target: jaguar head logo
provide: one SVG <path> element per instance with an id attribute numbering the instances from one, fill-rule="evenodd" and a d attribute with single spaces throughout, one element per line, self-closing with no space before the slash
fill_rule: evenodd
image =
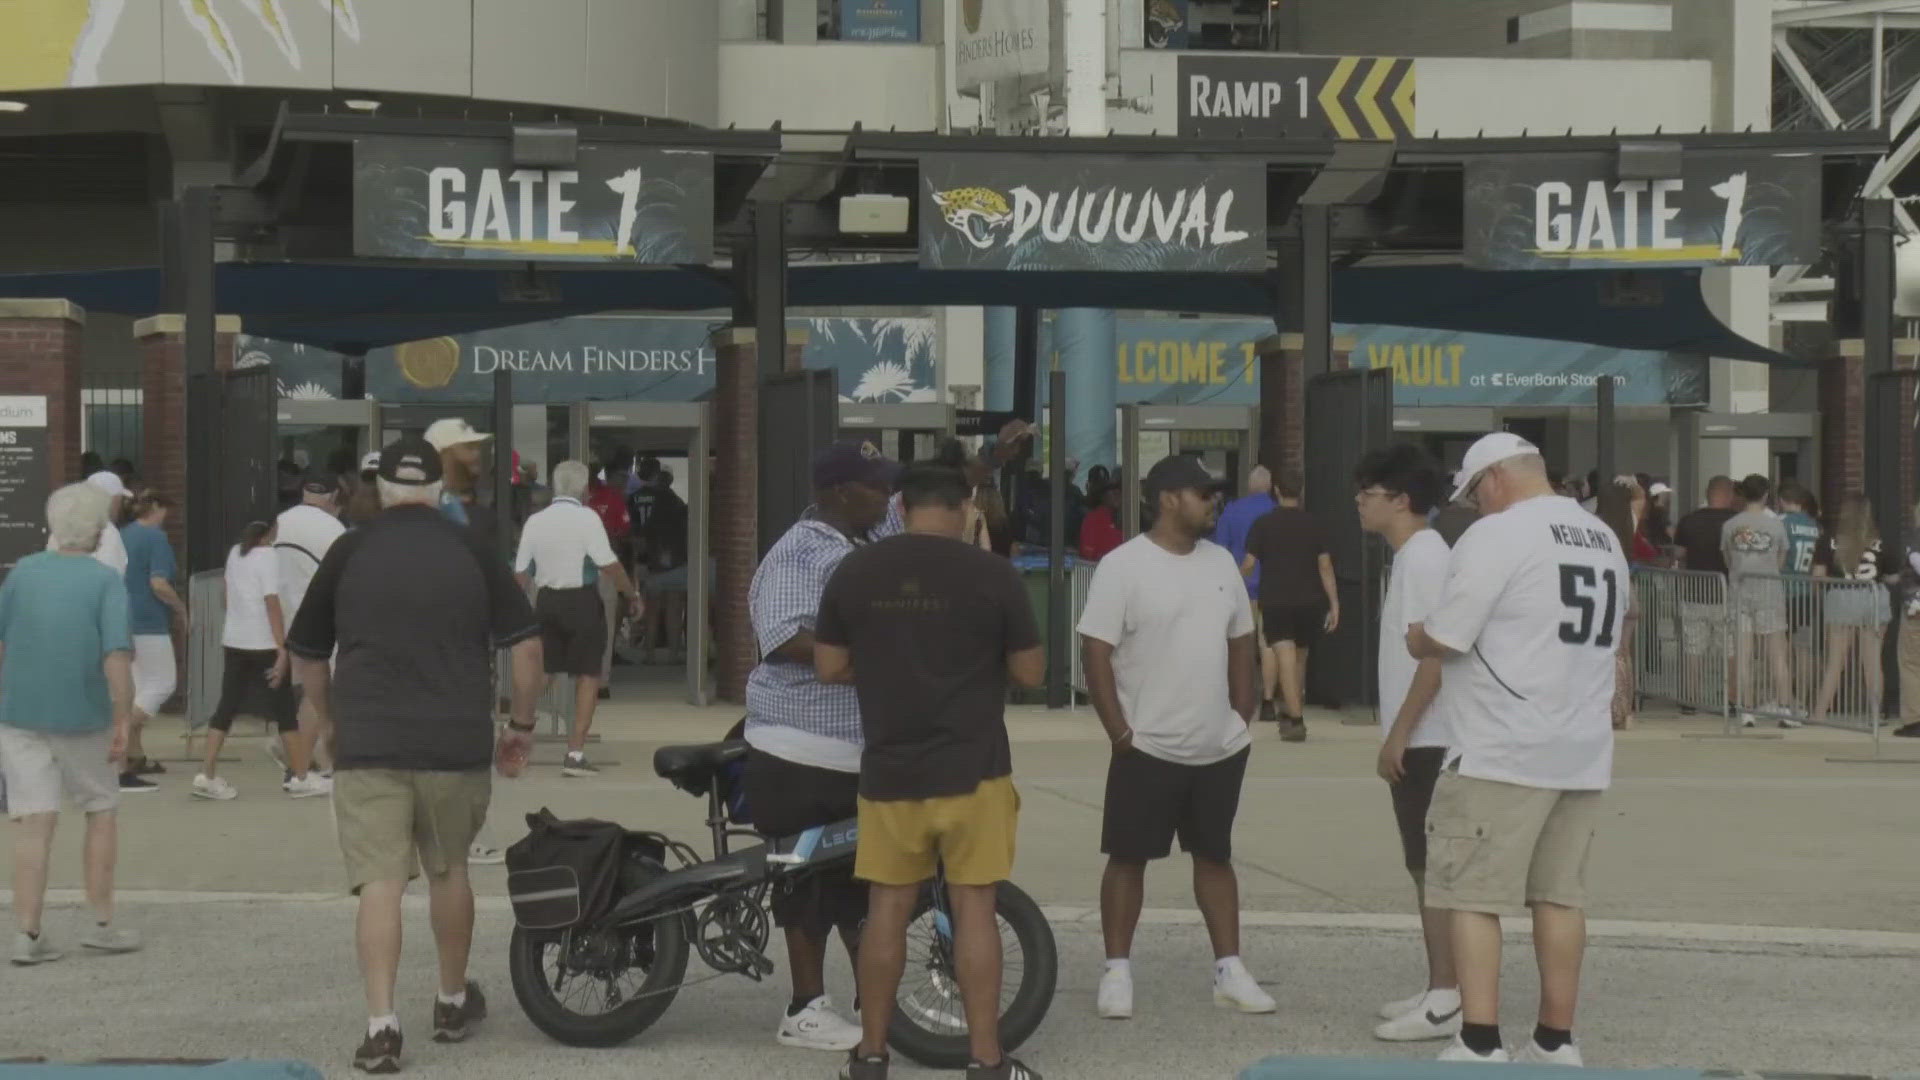
<path id="1" fill-rule="evenodd" d="M 933 193 L 933 198 L 947 224 L 954 228 L 975 248 L 984 249 L 991 248 L 1002 229 L 1011 224 L 1013 216 L 1006 198 L 997 191 L 981 187 L 967 187 Z"/>
<path id="2" fill-rule="evenodd" d="M 1167 48 L 1170 43 L 1170 35 L 1183 28 L 1184 20 L 1179 9 L 1169 0 L 1151 0 L 1147 14 L 1147 34 L 1149 46 L 1155 48 Z"/>

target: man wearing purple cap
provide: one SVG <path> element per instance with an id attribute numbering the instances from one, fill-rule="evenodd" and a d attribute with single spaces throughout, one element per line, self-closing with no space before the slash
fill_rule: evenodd
<path id="1" fill-rule="evenodd" d="M 867 442 L 840 442 L 818 453 L 812 465 L 814 503 L 764 556 L 749 589 L 750 615 L 762 659 L 747 681 L 744 737 L 751 747 L 743 787 L 756 830 L 768 836 L 786 836 L 856 816 L 863 740 L 860 712 L 853 686 L 820 683 L 814 668 L 814 626 L 826 585 L 843 558 L 886 516 L 897 466 Z M 861 1029 L 834 1011 L 824 986 L 824 959 L 830 931 L 838 927 L 851 957 L 866 910 L 866 890 L 846 871 L 822 873 L 773 901 L 773 915 L 785 933 L 794 997 L 775 1035 L 782 1045 L 844 1053 L 860 1042 Z"/>

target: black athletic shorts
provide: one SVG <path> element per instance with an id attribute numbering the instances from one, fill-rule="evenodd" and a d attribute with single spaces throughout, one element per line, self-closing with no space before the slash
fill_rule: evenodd
<path id="1" fill-rule="evenodd" d="M 1289 641 L 1301 648 L 1310 648 L 1321 634 L 1325 625 L 1326 607 L 1320 603 L 1262 605 L 1262 625 L 1266 644 L 1270 646 Z"/>
<path id="2" fill-rule="evenodd" d="M 1185 852 L 1222 863 L 1231 858 L 1232 836 L 1244 774 L 1250 755 L 1250 746 L 1231 757 L 1208 765 L 1186 765 L 1166 761 L 1132 748 L 1113 754 L 1107 776 L 1101 854 L 1125 860 L 1153 860 L 1168 856 L 1176 834 Z"/>
<path id="3" fill-rule="evenodd" d="M 743 784 L 755 831 L 770 838 L 786 838 L 811 828 L 858 817 L 859 775 L 794 763 L 756 749 L 749 751 Z M 777 926 L 802 927 L 821 934 L 837 926 L 845 933 L 855 933 L 866 918 L 867 887 L 853 878 L 853 860 L 840 867 L 781 877 L 775 887 L 770 906 Z"/>
<path id="4" fill-rule="evenodd" d="M 541 588 L 536 596 L 535 611 L 540 630 L 545 670 L 548 675 L 562 674 L 598 678 L 603 674 L 602 660 L 607 640 L 604 609 L 596 585 L 565 589 Z"/>
<path id="5" fill-rule="evenodd" d="M 277 650 L 253 650 L 224 647 L 222 683 L 219 701 L 207 724 L 214 730 L 229 732 L 237 716 L 252 716 L 271 721 L 283 733 L 297 730 L 297 701 L 290 673 L 276 687 L 269 685 L 268 678 L 277 660 Z"/>
<path id="6" fill-rule="evenodd" d="M 1446 747 L 1411 747 L 1404 751 L 1402 761 L 1404 772 L 1402 780 L 1389 786 L 1407 870 L 1417 874 L 1424 873 L 1427 859 L 1426 821 L 1435 786 L 1448 752 Z"/>

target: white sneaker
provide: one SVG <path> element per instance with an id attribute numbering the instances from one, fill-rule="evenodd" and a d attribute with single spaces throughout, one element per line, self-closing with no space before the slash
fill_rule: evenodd
<path id="1" fill-rule="evenodd" d="M 1473 1063 L 1507 1063 L 1511 1060 L 1504 1048 L 1497 1048 L 1487 1055 L 1479 1054 L 1468 1048 L 1456 1034 L 1451 1044 L 1442 1051 L 1436 1060 L 1440 1062 Z"/>
<path id="2" fill-rule="evenodd" d="M 94 923 L 79 939 L 79 944 L 84 948 L 106 953 L 128 953 L 138 951 L 143 943 L 139 934 L 135 931 L 111 925 L 102 926 Z"/>
<path id="3" fill-rule="evenodd" d="M 1529 1064 L 1576 1067 L 1583 1067 L 1582 1056 L 1577 1045 L 1571 1042 L 1553 1051 L 1548 1051 L 1540 1047 L 1531 1036 L 1519 1050 L 1515 1059 L 1517 1062 Z"/>
<path id="4" fill-rule="evenodd" d="M 197 798 L 220 801 L 233 800 L 239 793 L 225 778 L 216 776 L 210 779 L 203 774 L 197 774 L 192 783 L 191 794 Z"/>
<path id="5" fill-rule="evenodd" d="M 797 1014 L 783 1017 L 776 1035 L 777 1042 L 783 1045 L 805 1049 L 836 1052 L 850 1051 L 860 1043 L 863 1033 L 861 1027 L 848 1021 L 833 1010 L 831 998 L 825 994 L 813 1000 Z"/>
<path id="6" fill-rule="evenodd" d="M 1225 971 L 1216 974 L 1213 993 L 1215 1005 L 1249 1014 L 1265 1014 L 1275 1012 L 1277 1007 L 1274 999 L 1261 988 L 1242 964 L 1236 960 L 1229 965 Z"/>
<path id="7" fill-rule="evenodd" d="M 477 865 L 497 865 L 505 862 L 505 852 L 479 841 L 475 841 L 471 846 L 468 853 L 469 863 Z"/>
<path id="8" fill-rule="evenodd" d="M 1789 716 L 1783 716 L 1778 719 L 1778 727 L 1790 730 L 1803 728 L 1805 725 L 1805 720 Z"/>
<path id="9" fill-rule="evenodd" d="M 1383 1041 L 1398 1042 L 1426 1041 L 1446 1038 L 1459 1034 L 1462 1026 L 1461 1007 L 1456 1000 L 1450 1010 L 1442 1011 L 1432 1004 L 1428 1004 L 1424 1002 L 1402 1016 L 1381 1023 L 1374 1030 L 1375 1037 Z"/>
<path id="10" fill-rule="evenodd" d="M 1133 986 L 1130 970 L 1108 969 L 1102 975 L 1097 994 L 1097 1015 L 1104 1019 L 1130 1019 L 1133 1015 Z"/>
<path id="11" fill-rule="evenodd" d="M 1396 1019 L 1409 1013 L 1423 1004 L 1429 991 L 1424 990 L 1411 996 L 1386 1003 L 1379 1007 L 1376 1014 L 1382 1019 L 1389 1020 Z"/>
<path id="12" fill-rule="evenodd" d="M 11 961 L 15 966 L 32 966 L 62 959 L 64 954 L 53 945 L 44 930 L 37 939 L 20 930 L 15 935 L 14 945 Z"/>
<path id="13" fill-rule="evenodd" d="M 333 781 L 316 772 L 310 772 L 305 778 L 297 777 L 282 786 L 290 797 L 296 799 L 325 796 L 331 795 L 333 788 Z"/>

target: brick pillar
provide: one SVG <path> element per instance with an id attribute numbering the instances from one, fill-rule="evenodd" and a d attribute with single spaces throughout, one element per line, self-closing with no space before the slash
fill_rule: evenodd
<path id="1" fill-rule="evenodd" d="M 758 440 L 759 406 L 756 331 L 747 327 L 729 327 L 714 336 L 717 365 L 713 405 L 713 442 L 717 457 L 710 485 L 715 593 L 713 602 L 717 693 L 721 701 L 743 702 L 746 678 L 758 660 L 758 650 L 749 615 L 748 594 L 757 559 L 758 509 Z"/>
<path id="2" fill-rule="evenodd" d="M 1821 458 L 1820 499 L 1823 512 L 1832 512 L 1846 495 L 1863 493 L 1865 489 L 1864 450 L 1865 412 L 1865 386 L 1863 362 L 1863 343 L 1859 338 L 1838 341 L 1838 354 L 1823 363 L 1819 374 L 1818 400 L 1821 417 Z"/>
<path id="3" fill-rule="evenodd" d="M 1256 352 L 1260 359 L 1260 387 L 1258 425 L 1261 442 L 1259 460 L 1277 475 L 1303 476 L 1305 461 L 1305 409 L 1304 340 L 1301 334 L 1289 332 L 1266 337 L 1257 343 Z M 1333 342 L 1332 370 L 1347 370 L 1356 341 L 1350 336 L 1336 336 Z"/>
<path id="4" fill-rule="evenodd" d="M 44 397 L 46 401 L 46 494 L 80 477 L 82 338 L 85 316 L 81 308 L 64 299 L 0 299 L 0 395 Z M 31 544 L 23 536 L 12 550 L 37 549 L 45 538 L 43 508 L 22 506 L 16 512 L 32 515 L 28 523 L 39 528 Z"/>
<path id="5" fill-rule="evenodd" d="M 136 321 L 132 331 L 141 353 L 143 400 L 143 482 L 174 501 L 174 508 L 168 515 L 166 530 L 182 565 L 186 559 L 187 484 L 186 389 L 184 346 L 184 316 L 164 313 Z M 234 357 L 234 338 L 241 328 L 238 316 L 223 315 L 216 318 L 215 370 L 230 370 Z"/>

